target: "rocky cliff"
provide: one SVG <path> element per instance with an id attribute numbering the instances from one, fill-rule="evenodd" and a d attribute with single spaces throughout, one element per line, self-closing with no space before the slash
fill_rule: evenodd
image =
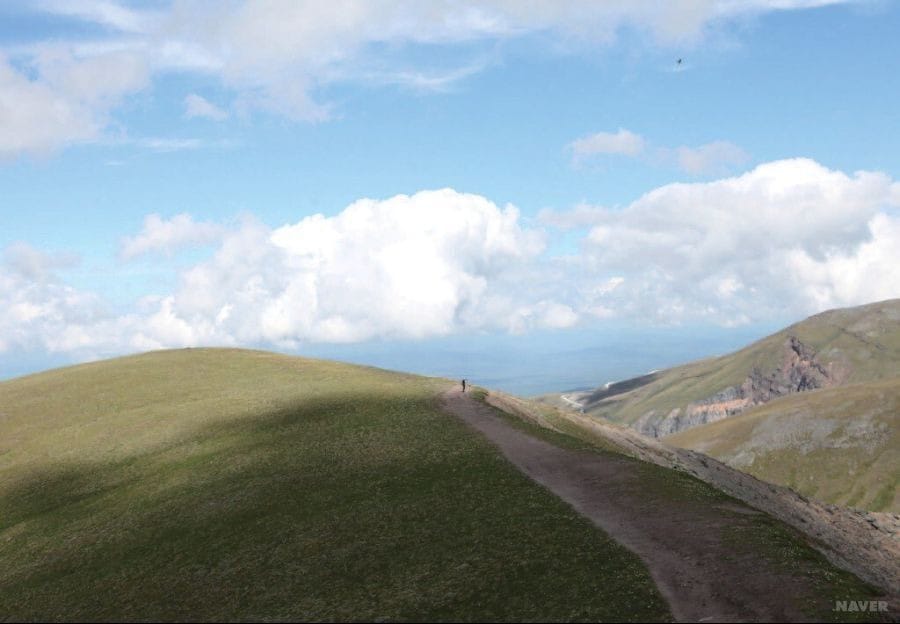
<path id="1" fill-rule="evenodd" d="M 757 367 L 753 368 L 741 385 L 727 387 L 708 397 L 674 409 L 664 414 L 651 410 L 641 416 L 633 425 L 638 432 L 654 437 L 661 437 L 738 414 L 748 409 L 785 395 L 838 385 L 846 379 L 848 371 L 841 363 L 832 361 L 826 364 L 820 362 L 815 351 L 795 336 L 791 336 L 785 341 L 781 365 L 766 372 Z"/>

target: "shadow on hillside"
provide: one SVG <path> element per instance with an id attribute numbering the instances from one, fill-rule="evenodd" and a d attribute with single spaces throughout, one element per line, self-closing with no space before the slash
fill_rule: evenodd
<path id="1" fill-rule="evenodd" d="M 262 413 L 246 413 L 203 426 L 174 440 L 113 460 L 75 463 L 49 462 L 4 484 L 0 505 L 0 617 L 16 620 L 184 620 L 285 619 L 289 620 L 474 619 L 658 620 L 669 616 L 642 564 L 562 503 L 518 473 L 487 442 L 438 409 L 430 396 L 384 392 L 377 396 L 364 392 L 343 392 L 274 405 Z"/>
<path id="2" fill-rule="evenodd" d="M 571 613 L 567 619 L 621 619 L 621 608 L 611 597 L 637 591 L 640 617 L 653 621 L 666 617 L 666 610 L 643 567 L 630 555 L 499 459 L 497 453 L 455 419 L 435 409 L 433 400 L 425 395 L 342 393 L 273 406 L 263 414 L 248 414 L 199 428 L 179 439 L 110 462 L 48 463 L 5 483 L 0 504 L 0 612 L 11 619 L 163 620 L 212 619 L 368 620 L 389 615 L 392 619 L 538 619 Z M 600 592 L 591 579 L 604 580 Z"/>
<path id="3" fill-rule="evenodd" d="M 383 419 L 365 423 L 366 413 L 383 415 L 398 411 L 397 399 L 373 399 L 369 394 L 343 392 L 338 395 L 299 400 L 271 406 L 267 412 L 240 414 L 196 430 L 177 439 L 143 449 L 128 456 L 105 462 L 87 461 L 81 462 L 57 461 L 50 457 L 42 464 L 24 469 L 21 474 L 8 476 L 7 486 L 0 490 L 0 530 L 4 530 L 20 522 L 62 509 L 137 483 L 148 471 L 164 469 L 167 462 L 174 468 L 202 468 L 217 465 L 223 469 L 214 472 L 231 473 L 236 480 L 240 473 L 252 473 L 256 466 L 240 461 L 273 442 L 272 437 L 276 435 L 281 446 L 293 440 L 298 448 L 303 448 L 312 432 L 315 439 L 342 434 L 351 429 L 365 430 L 384 425 Z M 404 408 L 427 410 L 433 405 L 427 400 L 409 400 L 400 403 Z M 176 488 L 191 489 L 190 483 L 179 483 Z"/>

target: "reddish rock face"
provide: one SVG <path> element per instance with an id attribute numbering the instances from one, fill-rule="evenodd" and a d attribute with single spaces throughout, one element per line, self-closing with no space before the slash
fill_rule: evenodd
<path id="1" fill-rule="evenodd" d="M 818 361 L 814 351 L 793 335 L 786 342 L 782 366 L 765 376 L 759 369 L 754 369 L 741 387 L 743 396 L 749 399 L 751 405 L 758 405 L 784 395 L 838 385 L 846 379 L 846 373 L 833 362 L 825 365 Z"/>
<path id="2" fill-rule="evenodd" d="M 790 336 L 784 345 L 782 365 L 766 373 L 755 367 L 740 386 L 730 386 L 709 397 L 687 405 L 683 410 L 678 408 L 665 415 L 650 412 L 641 417 L 633 427 L 647 435 L 660 437 L 736 415 L 750 408 L 770 401 L 784 395 L 838 385 L 847 379 L 847 371 L 834 362 L 824 365 L 817 360 L 815 351 L 803 343 L 795 336 Z"/>

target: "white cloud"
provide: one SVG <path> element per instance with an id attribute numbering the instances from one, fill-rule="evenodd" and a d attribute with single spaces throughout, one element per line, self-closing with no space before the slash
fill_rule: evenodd
<path id="1" fill-rule="evenodd" d="M 223 121 L 228 117 L 228 113 L 221 108 L 213 104 L 204 98 L 196 94 L 189 94 L 185 99 L 185 113 L 186 117 L 191 118 L 197 117 L 206 118 L 216 121 Z"/>
<path id="2" fill-rule="evenodd" d="M 405 69 L 386 69 L 364 70 L 357 72 L 356 76 L 359 80 L 364 81 L 377 85 L 398 85 L 417 92 L 443 93 L 450 92 L 457 83 L 483 70 L 488 65 L 484 62 L 476 62 L 469 65 L 459 67 L 448 71 Z"/>
<path id="3" fill-rule="evenodd" d="M 181 151 L 195 150 L 203 147 L 207 144 L 200 139 L 192 138 L 149 137 L 147 138 L 136 139 L 125 142 L 160 153 L 167 153 Z"/>
<path id="4" fill-rule="evenodd" d="M 725 15 L 755 11 L 780 10 L 790 10 L 816 8 L 848 3 L 844 0 L 726 0 L 722 0 L 716 4 L 719 13 Z"/>
<path id="5" fill-rule="evenodd" d="M 867 224 L 869 237 L 855 248 L 848 250 L 835 249 L 821 256 L 798 249 L 791 250 L 786 259 L 786 268 L 789 274 L 799 277 L 800 289 L 798 297 L 806 301 L 809 309 L 818 310 L 892 298 L 900 297 L 900 243 L 900 219 L 880 213 L 872 217 Z"/>
<path id="6" fill-rule="evenodd" d="M 644 138 L 621 127 L 616 133 L 600 132 L 574 140 L 566 147 L 571 151 L 574 162 L 578 163 L 585 159 L 598 154 L 618 154 L 632 157 L 640 155 L 644 151 L 645 143 Z"/>
<path id="7" fill-rule="evenodd" d="M 837 306 L 858 304 L 900 294 L 900 273 L 895 270 L 900 251 L 895 239 L 899 222 L 893 212 L 898 184 L 881 173 L 857 172 L 851 176 L 803 158 L 766 163 L 740 176 L 704 183 L 667 185 L 648 193 L 621 211 L 606 211 L 588 235 L 585 259 L 597 275 L 618 274 L 625 279 L 609 296 L 597 297 L 598 302 L 624 313 L 670 322 L 702 318 L 721 322 L 759 320 L 785 313 L 799 315 Z"/>
<path id="8" fill-rule="evenodd" d="M 119 31 L 136 33 L 145 32 L 154 20 L 156 14 L 144 11 L 138 11 L 111 0 L 39 0 L 39 6 L 43 11 L 60 15 L 73 17 L 100 24 Z"/>
<path id="9" fill-rule="evenodd" d="M 258 224 L 247 224 L 227 237 L 213 259 L 186 272 L 181 289 L 174 295 L 173 310 L 178 317 L 212 335 L 226 334 L 241 341 L 256 340 L 279 344 L 300 340 L 350 342 L 380 337 L 422 337 L 448 334 L 461 329 L 502 326 L 508 319 L 484 314 L 484 309 L 504 294 L 502 278 L 507 266 L 529 262 L 543 247 L 538 235 L 519 226 L 518 210 L 510 206 L 502 209 L 483 198 L 446 189 L 387 199 L 357 201 L 333 218 L 315 215 L 272 231 Z"/>
<path id="10" fill-rule="evenodd" d="M 536 219 L 540 224 L 563 230 L 570 230 L 595 224 L 608 212 L 605 208 L 584 203 L 580 203 L 570 210 L 561 210 L 549 208 L 540 209 Z"/>
<path id="11" fill-rule="evenodd" d="M 155 76 L 169 72 L 200 72 L 233 91 L 236 111 L 264 110 L 296 120 L 321 121 L 332 115 L 331 104 L 318 98 L 319 87 L 335 82 L 369 81 L 440 91 L 487 65 L 467 58 L 456 67 L 438 69 L 411 65 L 406 51 L 422 46 L 457 46 L 461 51 L 470 42 L 506 40 L 539 32 L 561 42 L 613 44 L 619 31 L 626 28 L 646 33 L 651 44 L 677 45 L 701 40 L 706 30 L 742 17 L 773 10 L 805 9 L 833 2 L 789 0 L 675 0 L 661 4 L 655 0 L 516 2 L 505 0 L 446 2 L 439 0 L 341 0 L 333 3 L 316 0 L 250 0 L 239 2 L 176 1 L 146 10 L 113 0 L 43 0 L 34 9 L 99 25 L 108 33 L 95 40 L 39 41 L 17 49 L 30 69 L 21 72 L 0 58 L 0 155 L 43 153 L 79 142 L 96 140 L 108 128 L 109 116 L 125 95 L 144 90 Z M 222 109 L 192 98 L 186 103 L 188 114 L 222 119 Z M 632 153 L 638 147 L 633 143 L 612 148 Z"/>
<path id="12" fill-rule="evenodd" d="M 104 139 L 105 144 L 112 145 L 132 146 L 160 154 L 166 154 L 176 152 L 192 151 L 204 149 L 225 149 L 233 147 L 239 143 L 229 139 L 209 140 L 190 137 L 134 137 L 121 136 Z"/>
<path id="13" fill-rule="evenodd" d="M 180 272 L 178 288 L 146 298 L 124 313 L 112 314 L 99 296 L 69 287 L 56 273 L 75 259 L 59 254 L 49 255 L 21 244 L 6 249 L 0 268 L 0 349 L 25 348 L 86 354 L 104 354 L 173 346 L 270 344 L 284 347 L 306 342 L 353 342 L 371 339 L 421 338 L 473 331 L 525 332 L 538 328 L 564 328 L 593 319 L 632 318 L 663 323 L 710 322 L 730 325 L 790 316 L 796 318 L 826 309 L 900 296 L 900 184 L 878 172 L 843 173 L 804 158 L 765 163 L 742 175 L 702 183 L 670 184 L 651 191 L 621 210 L 576 208 L 578 223 L 593 222 L 579 253 L 548 259 L 541 230 L 526 227 L 513 206 L 500 207 L 483 197 L 447 189 L 356 201 L 334 216 L 314 215 L 275 229 L 250 219 L 227 228 L 181 215 L 168 219 L 150 215 L 140 233 L 122 242 L 122 257 L 174 252 L 185 246 L 214 243 L 213 256 Z"/>
<path id="14" fill-rule="evenodd" d="M 50 87 L 59 94 L 87 106 L 99 114 L 105 114 L 127 94 L 141 90 L 150 84 L 150 68 L 147 60 L 139 51 L 119 48 L 92 50 L 87 53 L 79 53 L 69 46 L 52 44 L 41 47 L 34 57 L 32 68 L 37 74 L 37 81 Z"/>
<path id="15" fill-rule="evenodd" d="M 35 76 L 31 78 L 0 54 L 0 157 L 14 157 L 22 154 L 45 155 L 70 144 L 97 140 L 108 123 L 108 115 L 126 94 L 140 90 L 149 83 L 148 68 L 139 56 L 125 53 L 108 53 L 87 58 L 77 58 L 70 50 L 57 46 L 49 46 L 41 49 L 26 69 Z"/>
<path id="16" fill-rule="evenodd" d="M 129 260 L 146 254 L 159 253 L 171 256 L 175 252 L 183 248 L 214 243 L 224 235 L 224 228 L 217 224 L 206 222 L 197 222 L 188 214 L 179 214 L 167 220 L 156 214 L 146 216 L 141 232 L 135 236 L 123 238 L 120 248 L 120 259 Z"/>
<path id="17" fill-rule="evenodd" d="M 692 175 L 721 174 L 738 165 L 742 165 L 749 161 L 750 157 L 743 149 L 727 141 L 716 141 L 693 148 L 684 145 L 670 150 L 663 148 L 664 157 L 671 157 L 677 164 L 680 169 Z"/>
<path id="18" fill-rule="evenodd" d="M 48 254 L 23 243 L 17 243 L 5 248 L 0 266 L 0 351 L 16 348 L 35 351 L 56 352 L 72 352 L 86 346 L 96 347 L 103 343 L 118 343 L 121 333 L 109 331 L 111 318 L 104 314 L 101 301 L 97 296 L 79 291 L 64 283 L 56 274 L 56 270 L 70 266 L 77 262 L 77 258 L 69 254 Z"/>
<path id="19" fill-rule="evenodd" d="M 745 164 L 749 159 L 749 155 L 738 146 L 727 141 L 715 141 L 695 147 L 683 146 L 674 148 L 666 147 L 656 147 L 649 150 L 649 143 L 645 138 L 621 127 L 616 133 L 600 132 L 577 139 L 567 145 L 567 150 L 572 154 L 572 164 L 576 166 L 597 155 L 619 155 L 633 158 L 644 157 L 658 164 L 673 164 L 685 172 L 693 175 L 722 174 L 737 165 Z"/>
<path id="20" fill-rule="evenodd" d="M 519 308 L 511 314 L 505 327 L 511 333 L 520 334 L 536 328 L 564 329 L 576 325 L 580 319 L 579 315 L 569 305 L 543 300 L 536 304 Z"/>
<path id="21" fill-rule="evenodd" d="M 91 139 L 97 136 L 101 125 L 92 112 L 80 103 L 72 100 L 47 85 L 30 80 L 18 72 L 4 59 L 0 56 L 0 157 L 11 158 L 21 153 L 36 154 L 46 154 L 65 144 Z"/>
<path id="22" fill-rule="evenodd" d="M 36 267 L 27 271 L 13 271 L 9 261 L 1 273 L 0 302 L 7 311 L 0 328 L 8 338 L 2 348 L 27 346 L 89 354 L 194 345 L 269 344 L 283 346 L 304 342 L 351 342 L 377 338 L 422 338 L 469 330 L 492 329 L 520 331 L 543 327 L 565 327 L 577 321 L 577 314 L 567 305 L 521 287 L 522 276 L 544 248 L 540 233 L 522 227 L 516 207 L 499 207 L 482 197 L 445 189 L 380 200 L 358 200 L 333 217 L 315 215 L 274 230 L 249 218 L 231 229 L 195 221 L 187 214 L 166 220 L 151 214 L 139 234 L 123 241 L 121 253 L 125 259 L 148 253 L 169 253 L 186 246 L 218 241 L 213 257 L 182 272 L 176 291 L 144 299 L 128 314 L 111 315 L 98 297 L 69 288 L 44 268 L 49 261 L 18 263 Z"/>
<path id="23" fill-rule="evenodd" d="M 77 255 L 70 253 L 60 253 L 50 254 L 39 250 L 23 242 L 17 242 L 9 245 L 3 251 L 3 259 L 9 270 L 21 277 L 30 280 L 41 281 L 47 279 L 58 269 L 71 267 L 76 265 L 81 261 Z"/>

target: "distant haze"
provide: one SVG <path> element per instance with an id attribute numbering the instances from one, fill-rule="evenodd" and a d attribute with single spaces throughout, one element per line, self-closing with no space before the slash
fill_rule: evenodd
<path id="1" fill-rule="evenodd" d="M 505 391 L 522 397 L 581 388 L 585 389 L 696 359 L 730 352 L 779 329 L 783 325 L 746 326 L 738 328 L 704 327 L 640 328 L 626 325 L 611 329 L 542 331 L 524 335 L 466 335 L 419 341 L 387 341 L 345 345 L 314 344 L 283 352 L 306 357 L 330 359 L 425 375 L 456 379 L 467 378 L 473 384 Z M 0 380 L 16 377 L 76 363 L 81 360 L 59 354 L 50 357 L 20 352 L 16 357 L 0 361 Z"/>
<path id="2" fill-rule="evenodd" d="M 723 354 L 741 347 L 776 330 L 776 326 L 729 328 L 669 328 L 643 329 L 624 327 L 614 332 L 566 331 L 542 332 L 527 336 L 465 336 L 419 342 L 391 343 L 371 343 L 349 346 L 320 346 L 302 350 L 299 354 L 342 360 L 386 368 L 455 379 L 467 378 L 472 384 L 505 391 L 521 396 L 531 396 L 550 392 L 592 387 L 700 358 Z"/>

